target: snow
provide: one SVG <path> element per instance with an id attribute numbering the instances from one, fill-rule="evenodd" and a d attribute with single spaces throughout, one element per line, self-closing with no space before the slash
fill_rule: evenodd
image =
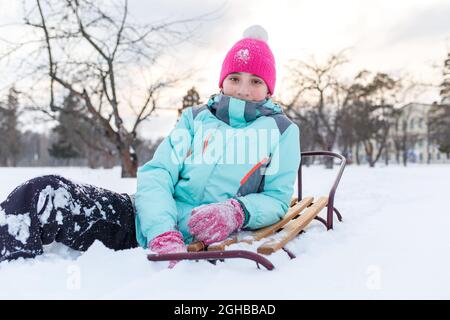
<path id="1" fill-rule="evenodd" d="M 335 229 L 327 232 L 319 222 L 314 221 L 306 231 L 286 247 L 298 257 L 292 261 L 283 250 L 268 257 L 276 267 L 273 271 L 257 269 L 255 263 L 240 259 L 227 260 L 214 265 L 205 261 L 184 261 L 167 270 L 165 262 L 150 262 L 146 260 L 146 250 L 141 248 L 119 251 L 108 250 L 101 242 L 96 242 L 83 255 L 56 243 L 46 246 L 44 254 L 34 259 L 24 259 L 0 263 L 0 299 L 28 298 L 35 299 L 272 299 L 350 299 L 419 299 L 450 298 L 450 238 L 447 231 L 450 221 L 450 210 L 446 202 L 449 196 L 450 165 L 411 165 L 406 168 L 399 166 L 379 167 L 375 168 L 348 166 L 336 194 L 335 204 L 345 218 L 343 223 L 335 222 Z M 35 176 L 46 174 L 59 174 L 67 178 L 120 192 L 134 193 L 136 179 L 120 179 L 120 168 L 92 170 L 81 168 L 0 168 L 0 202 L 19 184 Z M 304 170 L 305 195 L 324 196 L 333 181 L 334 170 L 326 170 L 320 167 L 311 167 Z M 230 248 L 255 249 L 257 244 L 237 244 Z M 0 224 L 6 220 L 6 215 L 0 211 Z"/>
<path id="2" fill-rule="evenodd" d="M 29 214 L 29 213 L 22 214 L 16 215 L 8 215 L 2 210 L 0 210 L 0 226 L 8 225 L 8 233 L 13 236 L 24 244 L 26 244 L 27 240 L 29 236 L 29 228 L 31 224 L 31 220 Z"/>
<path id="3" fill-rule="evenodd" d="M 53 209 L 64 208 L 70 208 L 72 213 L 75 215 L 80 215 L 81 205 L 74 200 L 71 195 L 64 186 L 64 182 L 59 182 L 62 186 L 55 190 L 50 186 L 48 186 L 40 192 L 37 204 L 37 211 L 40 212 L 43 208 L 44 210 L 39 219 L 42 224 L 47 222 Z M 56 219 L 60 225 L 62 223 L 63 218 L 61 212 L 57 211 Z M 91 209 L 83 208 L 86 215 L 90 215 L 95 207 Z M 53 201 L 46 202 L 46 200 L 49 196 L 53 196 Z"/>

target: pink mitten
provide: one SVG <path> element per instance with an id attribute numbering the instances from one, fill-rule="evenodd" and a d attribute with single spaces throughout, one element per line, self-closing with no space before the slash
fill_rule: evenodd
<path id="1" fill-rule="evenodd" d="M 233 199 L 230 199 L 223 202 L 208 204 L 199 206 L 193 209 L 188 224 L 191 234 L 197 239 L 204 242 L 206 245 L 223 240 L 234 231 L 242 227 L 245 217 L 243 209 L 237 200 Z"/>
<path id="2" fill-rule="evenodd" d="M 154 252 L 158 254 L 173 253 L 183 252 L 187 252 L 186 246 L 184 243 L 182 234 L 178 231 L 169 231 L 159 235 L 149 242 L 149 249 Z M 173 268 L 179 260 L 174 260 L 169 262 L 169 268 Z"/>

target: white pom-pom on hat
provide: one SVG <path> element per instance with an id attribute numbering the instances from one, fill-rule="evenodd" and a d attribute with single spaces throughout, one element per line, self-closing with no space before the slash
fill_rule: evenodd
<path id="1" fill-rule="evenodd" d="M 243 36 L 245 38 L 252 38 L 261 40 L 267 42 L 268 40 L 268 34 L 267 32 L 262 26 L 258 25 L 254 25 L 249 27 L 244 31 Z"/>

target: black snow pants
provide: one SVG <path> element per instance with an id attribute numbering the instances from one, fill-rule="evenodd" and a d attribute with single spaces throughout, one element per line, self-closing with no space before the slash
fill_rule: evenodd
<path id="1" fill-rule="evenodd" d="M 43 253 L 43 245 L 50 244 L 54 241 L 61 243 L 75 250 L 84 251 L 96 240 L 101 241 L 106 247 L 116 250 L 127 249 L 137 247 L 135 228 L 135 215 L 131 198 L 126 194 L 121 194 L 86 184 L 78 184 L 60 176 L 52 175 L 47 175 L 31 179 L 14 189 L 4 202 L 0 203 L 0 261 L 34 257 Z"/>

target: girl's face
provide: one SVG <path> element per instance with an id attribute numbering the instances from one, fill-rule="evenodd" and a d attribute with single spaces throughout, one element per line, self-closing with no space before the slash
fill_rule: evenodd
<path id="1" fill-rule="evenodd" d="M 263 100 L 271 96 L 269 92 L 268 88 L 263 79 L 255 75 L 249 73 L 243 72 L 239 72 L 235 73 L 231 73 L 224 79 L 222 87 L 223 91 L 223 94 L 231 96 L 240 99 L 249 101 L 256 102 Z"/>

